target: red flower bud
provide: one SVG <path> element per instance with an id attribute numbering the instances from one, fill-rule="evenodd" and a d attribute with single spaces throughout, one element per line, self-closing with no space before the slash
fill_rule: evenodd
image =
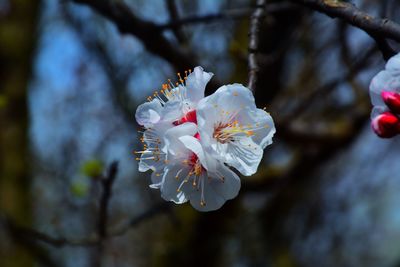
<path id="1" fill-rule="evenodd" d="M 384 91 L 382 91 L 381 96 L 383 100 L 387 106 L 392 112 L 396 114 L 400 114 L 400 94 L 396 92 Z"/>
<path id="2" fill-rule="evenodd" d="M 191 122 L 197 124 L 197 119 L 196 110 L 192 110 L 187 113 L 182 118 L 178 120 L 173 122 L 174 125 L 177 126 L 187 122 Z"/>
<path id="3" fill-rule="evenodd" d="M 390 112 L 384 112 L 373 119 L 371 124 L 372 128 L 376 134 L 380 137 L 385 138 L 390 138 L 400 133 L 400 122 L 399 118 Z"/>

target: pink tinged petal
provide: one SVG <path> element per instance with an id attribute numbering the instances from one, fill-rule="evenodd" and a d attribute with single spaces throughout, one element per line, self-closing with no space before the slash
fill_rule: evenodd
<path id="1" fill-rule="evenodd" d="M 189 74 L 186 80 L 186 89 L 187 87 L 186 95 L 189 100 L 195 103 L 201 100 L 204 96 L 205 87 L 212 77 L 214 73 L 208 72 L 204 72 L 203 68 L 199 66 L 194 68 L 193 73 Z"/>
<path id="2" fill-rule="evenodd" d="M 400 122 L 398 117 L 393 114 L 389 112 L 385 112 L 380 115 L 376 116 L 372 121 L 371 124 L 372 128 L 376 134 L 380 137 L 385 138 L 390 138 L 400 133 Z"/>
<path id="3" fill-rule="evenodd" d="M 162 105 L 158 99 L 153 99 L 152 101 L 142 104 L 137 108 L 135 116 L 137 123 L 146 127 L 150 127 L 154 124 L 158 122 L 160 120 L 161 116 Z"/>
<path id="4" fill-rule="evenodd" d="M 383 100 L 387 106 L 392 112 L 396 114 L 400 114 L 400 94 L 395 92 L 383 91 L 381 94 Z"/>

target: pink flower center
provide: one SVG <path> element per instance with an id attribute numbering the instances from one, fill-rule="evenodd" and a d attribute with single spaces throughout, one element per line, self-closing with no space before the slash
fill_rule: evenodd
<path id="1" fill-rule="evenodd" d="M 197 155 L 194 153 L 192 153 L 189 159 L 189 164 L 192 168 L 191 172 L 197 177 L 199 177 L 205 169 L 204 168 L 200 162 Z"/>
<path id="2" fill-rule="evenodd" d="M 196 154 L 192 153 L 187 162 L 192 168 L 192 172 L 197 176 L 200 176 L 203 171 L 205 171 L 204 167 L 201 164 Z M 195 123 L 197 126 L 197 121 L 196 110 L 191 110 L 185 114 L 182 118 L 172 123 L 176 126 L 183 124 L 187 122 Z M 193 136 L 197 139 L 200 140 L 200 134 L 198 132 Z"/>
<path id="3" fill-rule="evenodd" d="M 197 126 L 197 121 L 196 110 L 192 110 L 188 112 L 182 117 L 182 118 L 178 120 L 173 122 L 174 125 L 177 126 L 187 122 L 191 122 L 196 124 Z"/>

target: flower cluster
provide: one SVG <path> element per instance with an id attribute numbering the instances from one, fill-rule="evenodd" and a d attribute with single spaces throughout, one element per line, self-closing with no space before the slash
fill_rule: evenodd
<path id="1" fill-rule="evenodd" d="M 204 98 L 204 89 L 214 74 L 205 71 L 200 67 L 196 67 L 193 72 L 189 71 L 182 76 L 178 74 L 179 81 L 175 85 L 169 80 L 168 84 L 164 84 L 159 92 L 155 92 L 153 97 L 149 97 L 147 102 L 139 106 L 136 112 L 136 121 L 145 128 L 141 139 L 143 150 L 137 151 L 139 163 L 139 171 L 144 172 L 148 170 L 153 170 L 151 188 L 160 189 L 162 198 L 179 204 L 189 201 L 194 208 L 201 211 L 209 211 L 219 209 L 228 200 L 233 198 L 238 194 L 240 187 L 240 180 L 237 174 L 228 167 L 233 167 L 244 175 L 251 175 L 255 173 L 262 158 L 264 148 L 271 143 L 275 130 L 274 124 L 270 115 L 265 111 L 256 107 L 254 98 L 249 89 L 240 84 L 224 85 L 213 94 Z"/>
<path id="2" fill-rule="evenodd" d="M 372 103 L 374 107 L 371 116 L 372 120 L 371 125 L 375 133 L 382 138 L 390 138 L 400 133 L 400 59 L 400 54 L 397 54 L 388 61 L 385 67 L 385 69 L 378 73 L 372 80 L 370 86 L 370 95 Z"/>

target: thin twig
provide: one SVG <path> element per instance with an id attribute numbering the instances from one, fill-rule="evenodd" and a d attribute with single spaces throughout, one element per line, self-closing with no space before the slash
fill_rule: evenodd
<path id="1" fill-rule="evenodd" d="M 170 23 L 175 25 L 172 28 L 171 26 L 172 31 L 179 42 L 180 43 L 185 43 L 186 41 L 186 37 L 184 32 L 180 25 L 178 24 L 175 24 L 177 21 L 179 21 L 180 16 L 179 15 L 178 8 L 176 2 L 176 0 L 166 0 L 166 3 L 170 18 Z"/>
<path id="2" fill-rule="evenodd" d="M 47 266 L 52 267 L 58 266 L 54 260 L 50 257 L 45 249 L 39 246 L 33 241 L 36 241 L 32 238 L 32 232 L 36 232 L 25 228 L 17 226 L 15 222 L 8 217 L 1 213 L 0 214 L 0 226 L 4 227 L 7 231 L 9 235 L 15 243 L 23 247 L 37 259 L 43 266 Z M 42 237 L 40 234 L 36 233 L 35 236 L 39 236 Z"/>
<path id="3" fill-rule="evenodd" d="M 140 18 L 131 10 L 129 6 L 122 1 L 104 0 L 68 0 L 70 1 L 88 6 L 114 23 L 118 29 L 122 34 L 129 34 L 134 36 L 140 40 L 146 48 L 148 52 L 152 53 L 164 59 L 168 62 L 179 72 L 199 65 L 195 55 L 192 51 L 183 48 L 171 43 L 164 35 L 155 23 Z M 208 85 L 206 89 L 206 94 L 208 94 L 212 91 L 221 86 L 221 84 L 217 79 L 213 78 Z"/>
<path id="4" fill-rule="evenodd" d="M 211 23 L 220 20 L 226 20 L 224 19 L 231 20 L 242 19 L 247 17 L 253 13 L 254 8 L 247 7 L 245 8 L 241 8 L 225 10 L 215 14 L 199 15 L 183 18 L 179 20 L 169 22 L 169 23 L 158 25 L 157 28 L 161 31 L 172 29 L 178 26 L 187 26 L 195 24 L 206 23 Z M 265 12 L 269 14 L 273 13 L 277 13 L 291 9 L 295 8 L 294 4 L 288 3 L 272 3 L 265 7 Z"/>
<path id="5" fill-rule="evenodd" d="M 25 238 L 33 241 L 37 241 L 42 242 L 53 247 L 59 248 L 66 246 L 76 246 L 81 247 L 96 246 L 101 242 L 101 238 L 97 235 L 92 236 L 78 239 L 69 238 L 65 237 L 52 237 L 51 235 L 26 227 L 20 226 L 14 221 L 8 217 L 0 214 L 0 225 L 4 225 L 8 229 L 13 229 L 13 233 L 17 233 Z M 114 229 L 110 229 L 107 236 L 110 237 L 119 236 L 125 234 L 128 230 L 136 227 L 140 224 L 149 219 L 157 215 L 164 213 L 170 212 L 171 205 L 167 202 L 163 202 L 153 206 L 129 220 L 121 226 L 117 227 Z"/>
<path id="6" fill-rule="evenodd" d="M 108 209 L 109 203 L 111 199 L 112 193 L 112 187 L 117 175 L 118 167 L 118 162 L 114 161 L 110 166 L 107 175 L 104 179 L 101 180 L 102 184 L 102 187 L 103 191 L 101 196 L 100 203 L 98 222 L 98 234 L 100 238 L 104 238 L 107 236 L 108 214 Z"/>
<path id="7" fill-rule="evenodd" d="M 98 225 L 97 230 L 99 239 L 96 248 L 97 255 L 93 259 L 93 266 L 101 266 L 101 259 L 104 251 L 107 235 L 108 217 L 109 219 L 108 212 L 108 207 L 111 199 L 112 193 L 112 187 L 117 175 L 118 169 L 118 162 L 114 161 L 110 166 L 107 172 L 107 175 L 101 179 L 102 187 L 102 192 L 100 200 L 99 212 L 98 217 Z"/>
<path id="8" fill-rule="evenodd" d="M 375 46 L 373 46 L 368 48 L 364 49 L 364 53 L 356 58 L 353 59 L 353 63 L 344 75 L 337 77 L 310 91 L 302 98 L 300 103 L 295 107 L 291 110 L 291 114 L 295 114 L 295 116 L 299 116 L 303 111 L 307 109 L 314 100 L 318 99 L 319 96 L 328 94 L 334 89 L 341 84 L 352 79 L 358 72 L 364 69 L 370 65 L 368 61 L 371 57 L 377 50 Z M 281 125 L 287 125 L 293 118 L 291 115 L 290 117 L 282 119 Z"/>
<path id="9" fill-rule="evenodd" d="M 249 35 L 249 43 L 248 48 L 249 52 L 248 57 L 248 65 L 249 69 L 248 80 L 248 87 L 254 94 L 256 87 L 258 69 L 257 56 L 259 37 L 260 20 L 264 17 L 265 13 L 265 6 L 266 0 L 257 0 L 257 7 L 254 11 L 251 17 Z"/>
<path id="10" fill-rule="evenodd" d="M 89 6 L 100 14 L 112 21 L 117 27 L 120 32 L 124 34 L 130 34 L 141 40 L 148 51 L 163 58 L 171 64 L 178 70 L 181 71 L 193 67 L 197 65 L 193 55 L 182 49 L 180 49 L 170 43 L 168 39 L 158 30 L 157 25 L 152 22 L 141 19 L 137 16 L 134 13 L 123 1 L 103 0 L 71 0 L 71 1 Z"/>
<path id="11" fill-rule="evenodd" d="M 119 227 L 113 230 L 110 230 L 109 236 L 120 236 L 124 234 L 130 229 L 135 227 L 142 222 L 159 214 L 164 213 L 170 212 L 171 204 L 167 202 L 162 202 L 160 203 L 155 205 L 151 208 L 138 215 L 130 220 L 126 223 Z"/>

